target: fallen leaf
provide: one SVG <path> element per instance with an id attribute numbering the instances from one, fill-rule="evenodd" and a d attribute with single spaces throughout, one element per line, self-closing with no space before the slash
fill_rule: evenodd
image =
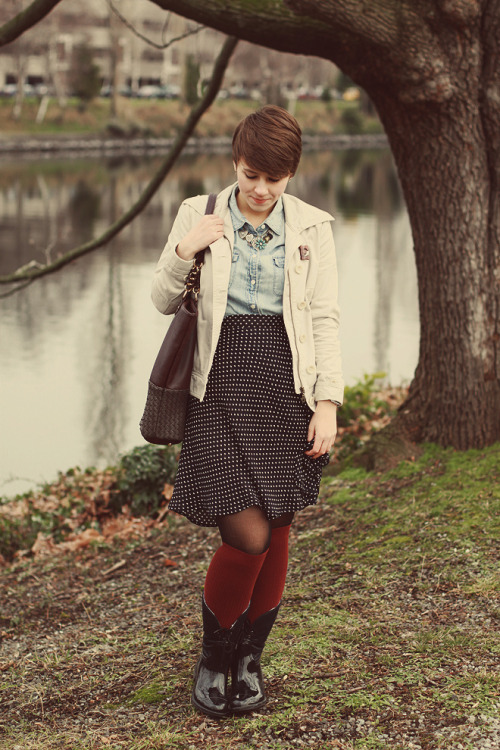
<path id="1" fill-rule="evenodd" d="M 42 531 L 38 532 L 38 533 L 35 541 L 31 548 L 31 552 L 35 555 L 43 555 L 52 554 L 56 545 L 55 544 L 51 535 L 45 536 Z"/>
<path id="2" fill-rule="evenodd" d="M 169 501 L 172 497 L 174 486 L 175 485 L 169 484 L 168 483 L 164 485 L 163 491 L 162 493 L 165 498 Z"/>

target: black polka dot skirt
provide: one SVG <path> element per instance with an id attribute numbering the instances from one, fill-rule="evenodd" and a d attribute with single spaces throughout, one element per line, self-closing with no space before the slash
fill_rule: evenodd
<path id="1" fill-rule="evenodd" d="M 169 508 L 201 526 L 217 526 L 217 516 L 233 514 L 253 505 L 261 507 L 269 520 L 316 503 L 323 466 L 328 462 L 328 455 L 313 460 L 303 453 L 311 444 L 307 442 L 307 431 L 312 412 L 294 391 L 292 359 L 288 338 L 282 317 L 271 315 L 234 315 L 224 319 L 203 402 L 190 397 L 185 434 L 173 494 Z"/>

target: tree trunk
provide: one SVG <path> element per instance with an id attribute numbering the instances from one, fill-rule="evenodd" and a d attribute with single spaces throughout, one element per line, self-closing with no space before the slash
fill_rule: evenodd
<path id="1" fill-rule="evenodd" d="M 421 333 L 419 361 L 408 399 L 401 408 L 400 422 L 410 427 L 415 441 L 432 441 L 461 448 L 490 444 L 500 437 L 500 402 L 498 348 L 499 287 L 495 274 L 500 266 L 499 244 L 490 242 L 491 224 L 498 225 L 498 214 L 490 219 L 490 184 L 486 142 L 479 114 L 464 101 L 454 101 L 444 108 L 410 107 L 387 101 L 380 108 L 398 168 L 412 226 L 419 287 Z"/>
<path id="2" fill-rule="evenodd" d="M 120 78 L 119 74 L 120 56 L 120 45 L 119 22 L 114 12 L 110 8 L 108 12 L 110 55 L 110 67 L 109 74 L 110 96 L 110 114 L 111 118 L 116 118 L 119 114 L 119 94 Z"/>
<path id="3" fill-rule="evenodd" d="M 499 166 L 498 99 L 498 66 L 491 65 L 485 76 L 484 60 L 477 50 L 488 48 L 488 39 L 481 39 L 479 27 L 463 34 L 459 45 L 455 40 L 446 48 L 446 35 L 441 40 L 449 65 L 447 86 L 429 88 L 421 101 L 422 91 L 403 90 L 396 97 L 377 87 L 374 99 L 389 138 L 396 162 L 411 221 L 418 277 L 421 332 L 419 360 L 408 398 L 401 408 L 398 421 L 418 441 L 432 441 L 462 449 L 487 445 L 500 439 L 500 317 Z M 499 25 L 497 12 L 496 25 L 488 24 L 486 30 L 491 48 L 495 46 Z M 489 90 L 481 108 L 477 96 Z"/>

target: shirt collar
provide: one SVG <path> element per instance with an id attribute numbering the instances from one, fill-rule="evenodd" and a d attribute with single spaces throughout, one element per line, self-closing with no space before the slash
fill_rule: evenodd
<path id="1" fill-rule="evenodd" d="M 280 196 L 271 213 L 260 226 L 269 228 L 274 234 L 278 235 L 282 233 L 284 224 L 284 214 L 282 197 Z M 237 203 L 236 196 L 239 189 L 237 183 L 233 188 L 229 200 L 229 205 L 233 226 L 236 231 L 245 225 L 251 226 L 241 212 Z"/>

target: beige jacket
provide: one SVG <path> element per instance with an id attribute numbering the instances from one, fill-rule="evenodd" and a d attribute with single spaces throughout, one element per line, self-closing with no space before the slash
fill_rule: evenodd
<path id="1" fill-rule="evenodd" d="M 283 306 L 283 317 L 292 353 L 295 390 L 304 394 L 310 408 L 314 410 L 317 400 L 331 400 L 343 403 L 343 383 L 338 333 L 339 323 L 339 310 L 337 300 L 337 273 L 334 243 L 330 222 L 332 218 L 329 214 L 287 194 L 283 194 L 285 221 L 285 276 Z M 234 237 L 228 202 L 233 184 L 218 194 L 215 211 L 224 221 L 224 236 L 210 246 L 210 252 L 206 252 L 202 270 L 198 309 L 197 344 L 190 389 L 193 396 L 203 399 L 226 307 Z M 205 212 L 207 199 L 205 195 L 188 199 L 182 203 L 155 272 L 152 291 L 153 302 L 161 313 L 170 314 L 175 312 L 180 302 L 186 277 L 192 265 L 192 261 L 183 260 L 174 251 L 180 241 Z M 299 248 L 302 244 L 309 247 L 309 259 L 302 260 Z"/>

